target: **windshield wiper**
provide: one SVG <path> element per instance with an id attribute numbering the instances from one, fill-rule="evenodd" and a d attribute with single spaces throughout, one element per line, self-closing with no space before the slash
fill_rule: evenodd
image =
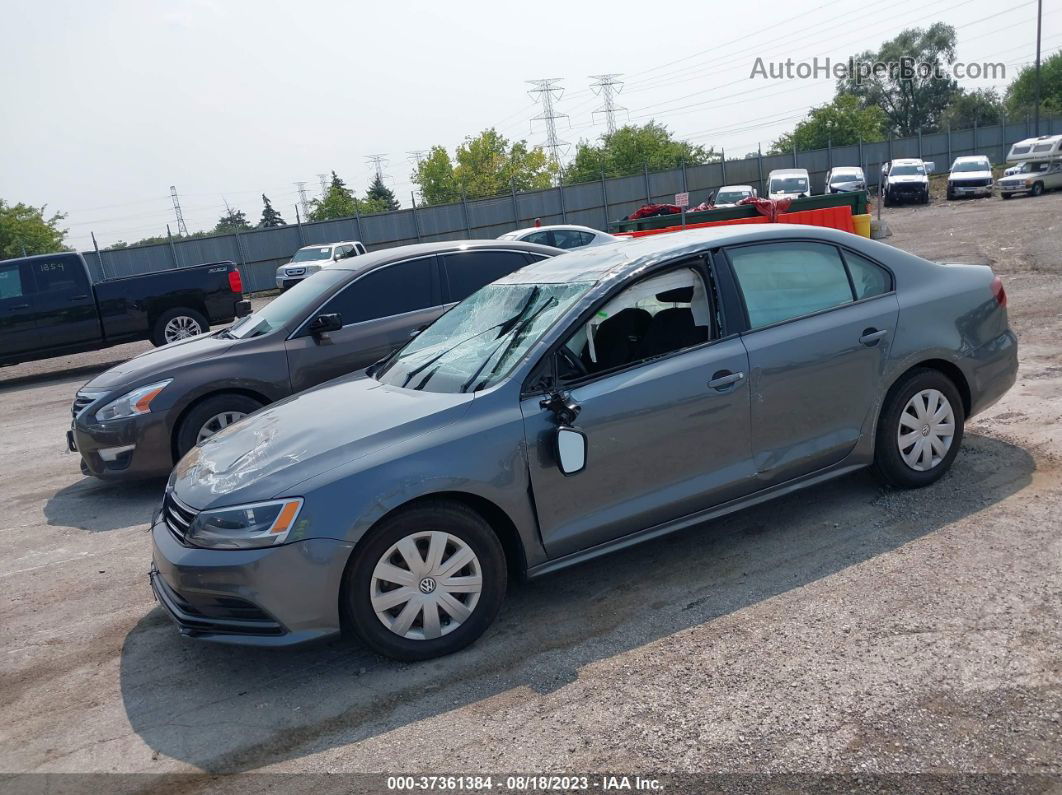
<path id="1" fill-rule="evenodd" d="M 549 299 L 528 316 L 517 326 L 511 329 L 511 338 L 505 348 L 501 350 L 501 341 L 504 337 L 500 338 L 499 345 L 484 361 L 476 371 L 462 386 L 460 392 L 468 392 L 468 387 L 472 384 L 494 356 L 498 349 L 502 351 L 498 361 L 484 379 L 477 384 L 473 391 L 483 388 L 500 370 L 502 366 L 506 362 L 518 343 L 522 341 L 524 335 L 534 321 L 544 312 L 558 303 L 556 296 Z"/>

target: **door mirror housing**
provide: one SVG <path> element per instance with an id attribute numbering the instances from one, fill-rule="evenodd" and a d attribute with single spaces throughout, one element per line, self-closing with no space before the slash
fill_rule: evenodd
<path id="1" fill-rule="evenodd" d="M 927 175 L 935 172 L 935 162 L 931 161 L 923 161 L 924 167 Z"/>
<path id="2" fill-rule="evenodd" d="M 316 337 L 331 332 L 338 331 L 343 327 L 342 318 L 340 313 L 320 314 L 309 323 L 308 330 Z"/>
<path id="3" fill-rule="evenodd" d="M 244 299 L 236 302 L 234 310 L 235 317 L 242 318 L 251 314 L 252 310 L 252 306 L 249 300 Z"/>
<path id="4" fill-rule="evenodd" d="M 577 474 L 585 468 L 587 457 L 587 438 L 583 432 L 569 426 L 559 426 L 555 432 L 555 449 L 558 465 L 561 472 L 566 476 Z"/>

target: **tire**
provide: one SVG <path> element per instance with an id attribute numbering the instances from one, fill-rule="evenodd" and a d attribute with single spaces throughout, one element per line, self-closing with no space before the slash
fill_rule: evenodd
<path id="1" fill-rule="evenodd" d="M 930 202 L 930 196 L 928 190 L 922 195 L 920 203 L 927 206 Z"/>
<path id="2" fill-rule="evenodd" d="M 158 317 L 152 329 L 151 342 L 157 347 L 182 339 L 204 333 L 209 330 L 209 322 L 205 316 L 197 310 L 186 308 L 175 308 L 166 311 Z M 178 332 L 182 330 L 186 332 L 182 335 Z"/>
<path id="3" fill-rule="evenodd" d="M 404 661 L 424 660 L 453 653 L 473 643 L 492 623 L 502 603 L 507 587 L 506 559 L 500 540 L 482 516 L 460 503 L 444 500 L 431 500 L 403 509 L 379 522 L 354 552 L 345 572 L 340 597 L 340 608 L 344 626 L 354 632 L 370 649 L 382 655 Z M 478 571 L 480 591 L 447 592 L 442 583 L 450 577 L 474 578 Z M 397 548 L 399 542 L 412 540 L 418 559 L 412 566 Z M 473 560 L 456 570 L 460 575 L 444 571 L 457 555 L 472 552 Z M 433 543 L 443 543 L 441 563 L 431 568 L 418 568 L 426 565 Z M 385 600 L 376 602 L 382 609 L 378 615 L 372 599 L 402 590 L 392 606 Z M 402 584 L 377 576 L 379 566 L 379 572 L 391 571 L 409 582 Z M 392 622 L 404 620 L 407 626 L 403 635 L 384 624 L 385 619 Z M 429 612 L 412 601 L 433 594 Z M 447 612 L 453 602 L 460 603 L 453 614 Z M 438 626 L 426 618 L 431 614 L 439 619 Z M 471 612 L 466 615 L 457 612 L 471 605 Z"/>
<path id="4" fill-rule="evenodd" d="M 1001 191 L 1000 195 L 1001 199 L 1005 200 L 1009 200 L 1012 196 L 1014 194 L 1010 193 L 1002 193 Z"/>
<path id="5" fill-rule="evenodd" d="M 900 488 L 920 488 L 934 483 L 949 469 L 961 445 L 965 416 L 961 397 L 954 383 L 940 371 L 926 368 L 918 368 L 906 374 L 890 389 L 883 405 L 877 428 L 874 465 L 878 473 L 887 483 Z M 934 394 L 946 402 L 951 414 L 951 437 L 946 441 L 938 431 L 948 429 L 947 416 L 937 422 L 923 422 L 915 413 L 917 399 L 925 410 L 927 403 L 933 416 Z M 901 432 L 914 441 L 911 445 L 901 447 Z M 945 448 L 941 457 L 940 449 L 932 444 L 933 439 L 938 439 Z M 918 454 L 919 443 L 926 450 L 926 454 Z M 919 469 L 907 461 L 915 458 Z"/>
<path id="6" fill-rule="evenodd" d="M 212 435 L 218 430 L 259 409 L 263 404 L 257 400 L 246 395 L 231 393 L 225 393 L 210 397 L 196 405 L 181 419 L 175 440 L 177 459 L 182 457 L 207 435 L 203 436 L 207 430 L 211 431 L 208 435 Z M 214 426 L 209 429 L 208 425 Z"/>
<path id="7" fill-rule="evenodd" d="M 883 195 L 883 203 L 885 207 L 890 207 L 893 203 L 889 192 L 885 191 Z"/>
<path id="8" fill-rule="evenodd" d="M 1041 182 L 1035 182 L 1032 187 L 1030 192 L 1032 196 L 1036 197 L 1042 195 L 1044 191 L 1044 184 Z"/>
<path id="9" fill-rule="evenodd" d="M 946 199 L 950 201 L 955 199 L 955 195 L 950 188 L 949 188 L 946 193 Z"/>

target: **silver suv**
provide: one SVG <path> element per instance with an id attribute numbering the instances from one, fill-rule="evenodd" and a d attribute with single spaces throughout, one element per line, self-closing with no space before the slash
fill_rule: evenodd
<path id="1" fill-rule="evenodd" d="M 297 250 L 289 262 L 279 267 L 276 272 L 276 286 L 283 290 L 289 289 L 303 279 L 317 272 L 330 263 L 365 254 L 367 248 L 359 241 L 344 241 L 335 243 L 306 246 Z"/>

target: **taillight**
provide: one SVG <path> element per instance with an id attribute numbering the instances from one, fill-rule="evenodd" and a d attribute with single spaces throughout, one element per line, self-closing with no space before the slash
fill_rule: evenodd
<path id="1" fill-rule="evenodd" d="M 240 294 L 242 295 L 243 289 L 242 278 L 238 270 L 233 270 L 228 272 L 228 278 L 230 289 L 233 293 Z"/>
<path id="2" fill-rule="evenodd" d="M 994 276 L 991 286 L 993 294 L 997 301 L 998 305 L 1002 308 L 1006 308 L 1007 304 L 1007 296 L 1001 280 L 999 276 Z"/>

